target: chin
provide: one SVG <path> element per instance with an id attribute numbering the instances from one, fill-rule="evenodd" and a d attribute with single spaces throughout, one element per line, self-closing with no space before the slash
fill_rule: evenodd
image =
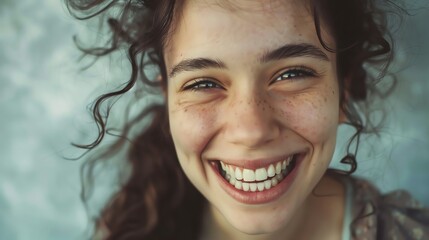
<path id="1" fill-rule="evenodd" d="M 238 206 L 234 206 L 226 207 L 217 212 L 218 217 L 223 218 L 224 226 L 228 225 L 237 231 L 247 235 L 257 235 L 272 234 L 280 231 L 286 227 L 291 222 L 293 214 L 289 209 L 295 209 L 293 208 L 285 208 L 286 204 L 285 203 L 280 206 L 276 206 L 268 205 L 251 208 L 241 208 Z"/>
<path id="2" fill-rule="evenodd" d="M 234 223 L 230 223 L 235 229 L 247 235 L 258 235 L 271 234 L 277 232 L 281 230 L 284 224 L 280 222 L 269 222 L 265 221 L 261 223 L 262 222 L 256 222 L 245 224 L 244 225 L 241 221 L 237 221 Z"/>

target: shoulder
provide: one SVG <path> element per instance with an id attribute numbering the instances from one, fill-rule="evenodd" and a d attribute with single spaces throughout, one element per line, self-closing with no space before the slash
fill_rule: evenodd
<path id="1" fill-rule="evenodd" d="M 399 190 L 385 194 L 381 194 L 379 190 L 371 183 L 362 179 L 354 177 L 346 177 L 352 190 L 352 211 L 353 219 L 351 227 L 352 235 L 356 239 L 395 239 L 399 240 L 406 239 L 414 240 L 423 239 L 429 239 L 429 209 L 424 207 L 410 195 L 407 191 Z"/>

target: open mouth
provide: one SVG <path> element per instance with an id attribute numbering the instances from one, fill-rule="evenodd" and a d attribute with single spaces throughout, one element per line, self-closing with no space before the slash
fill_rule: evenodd
<path id="1" fill-rule="evenodd" d="M 221 161 L 217 161 L 218 169 L 220 174 L 229 184 L 233 186 L 237 189 L 247 192 L 261 192 L 265 190 L 269 190 L 277 185 L 288 176 L 288 174 L 292 172 L 296 165 L 297 157 L 300 154 L 294 154 L 282 160 L 257 169 L 248 169 L 235 166 L 227 164 Z"/>

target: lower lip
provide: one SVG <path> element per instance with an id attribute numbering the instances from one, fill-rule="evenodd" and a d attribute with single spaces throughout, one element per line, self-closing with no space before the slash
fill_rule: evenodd
<path id="1" fill-rule="evenodd" d="M 215 172 L 218 179 L 219 179 L 220 185 L 230 196 L 239 202 L 246 204 L 261 204 L 268 203 L 275 200 L 279 198 L 286 192 L 287 192 L 296 177 L 299 168 L 301 164 L 303 158 L 306 154 L 300 154 L 296 160 L 294 169 L 281 181 L 276 186 L 264 191 L 258 192 L 260 191 L 253 192 L 249 191 L 247 192 L 237 189 L 228 182 L 221 175 L 217 167 L 211 164 L 212 168 Z"/>

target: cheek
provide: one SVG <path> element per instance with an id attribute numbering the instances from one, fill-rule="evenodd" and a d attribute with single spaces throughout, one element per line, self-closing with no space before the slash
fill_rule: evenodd
<path id="1" fill-rule="evenodd" d="M 313 144 L 324 142 L 336 135 L 339 118 L 339 100 L 336 91 L 323 91 L 317 94 L 311 93 L 304 93 L 298 96 L 283 99 L 282 102 L 281 113 L 284 119 L 286 119 L 291 130 L 295 132 Z"/>
<path id="2" fill-rule="evenodd" d="M 208 107 L 183 107 L 175 105 L 169 107 L 169 117 L 171 133 L 177 152 L 180 156 L 184 154 L 187 157 L 197 154 L 201 154 L 207 143 L 209 142 L 213 132 L 213 127 L 215 123 L 216 110 Z"/>

